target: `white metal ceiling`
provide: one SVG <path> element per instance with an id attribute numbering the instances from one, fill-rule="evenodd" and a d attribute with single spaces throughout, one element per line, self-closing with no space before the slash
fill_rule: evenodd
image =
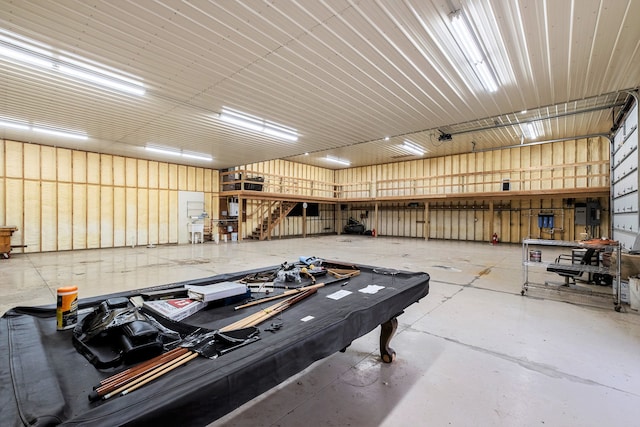
<path id="1" fill-rule="evenodd" d="M 0 57 L 0 118 L 88 133 L 88 141 L 77 142 L 0 127 L 0 137 L 94 151 L 169 161 L 174 160 L 142 150 L 147 143 L 213 155 L 214 162 L 190 161 L 193 165 L 224 168 L 280 157 L 334 169 L 324 158 L 327 154 L 350 160 L 353 167 L 415 158 L 398 147 L 406 137 L 425 148 L 429 157 L 509 146 L 522 143 L 520 123 L 536 121 L 544 130 L 543 140 L 607 133 L 629 90 L 640 86 L 640 0 L 440 0 L 293 0 L 249 1 L 0 0 L 0 29 L 44 46 L 57 53 L 101 65 L 143 81 L 148 91 L 141 97 L 110 92 L 51 72 L 31 69 Z M 448 29 L 451 11 L 461 8 L 471 22 L 501 85 L 495 93 L 485 93 Z M 232 127 L 216 118 L 224 105 L 299 130 L 298 142 L 287 142 Z M 438 141 L 441 132 L 453 134 L 451 141 Z"/>

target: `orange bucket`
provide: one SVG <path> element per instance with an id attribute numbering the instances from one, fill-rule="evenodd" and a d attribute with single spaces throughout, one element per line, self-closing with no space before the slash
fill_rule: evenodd
<path id="1" fill-rule="evenodd" d="M 57 289 L 57 308 L 56 312 L 57 326 L 57 330 L 63 330 L 72 328 L 77 324 L 78 310 L 78 286 L 69 286 L 67 287 L 62 287 Z"/>

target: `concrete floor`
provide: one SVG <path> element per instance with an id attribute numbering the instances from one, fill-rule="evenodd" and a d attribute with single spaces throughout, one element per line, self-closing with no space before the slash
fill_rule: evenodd
<path id="1" fill-rule="evenodd" d="M 355 236 L 329 236 L 312 238 L 236 243 L 126 248 L 23 255 L 14 253 L 11 259 L 0 261 L 0 313 L 13 306 L 54 304 L 57 287 L 78 284 L 81 298 L 278 264 L 304 255 L 430 273 L 430 294 L 399 317 L 399 329 L 391 344 L 398 354 L 393 364 L 384 364 L 379 360 L 377 330 L 354 342 L 345 353 L 338 353 L 318 363 L 210 425 L 215 426 L 533 426 L 591 426 L 640 425 L 640 316 L 627 308 L 625 314 L 614 311 L 610 288 L 604 288 L 605 296 L 585 296 L 532 288 L 524 298 L 520 295 L 522 275 L 520 246 Z M 561 277 L 542 271 L 531 273 L 533 279 L 560 281 Z M 554 255 L 543 251 L 543 260 Z"/>

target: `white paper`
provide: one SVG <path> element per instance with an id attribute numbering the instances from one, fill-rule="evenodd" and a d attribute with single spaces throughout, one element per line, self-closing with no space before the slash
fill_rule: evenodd
<path id="1" fill-rule="evenodd" d="M 384 286 L 374 285 L 370 285 L 365 288 L 359 289 L 358 291 L 362 293 L 370 294 L 374 294 L 383 289 L 384 289 Z"/>
<path id="2" fill-rule="evenodd" d="M 334 293 L 327 296 L 327 298 L 338 300 L 342 298 L 351 294 L 353 292 L 345 290 L 339 290 L 341 291 L 334 292 Z"/>
<path id="3" fill-rule="evenodd" d="M 306 322 L 311 320 L 314 319 L 314 316 L 307 316 L 301 319 L 302 322 Z"/>

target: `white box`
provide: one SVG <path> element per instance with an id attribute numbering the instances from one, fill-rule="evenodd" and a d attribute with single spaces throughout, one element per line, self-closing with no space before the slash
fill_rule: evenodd
<path id="1" fill-rule="evenodd" d="M 237 241 L 238 239 L 238 234 L 237 232 L 233 232 L 232 234 L 231 232 L 231 241 Z"/>
<path id="2" fill-rule="evenodd" d="M 620 300 L 620 302 L 629 304 L 630 300 L 629 295 L 629 282 L 621 281 Z M 613 294 L 615 298 L 616 295 L 617 287 L 617 281 L 614 277 L 613 286 L 612 285 L 613 290 Z"/>
<path id="3" fill-rule="evenodd" d="M 208 302 L 223 299 L 228 297 L 246 294 L 247 290 L 246 284 L 225 281 L 209 285 L 202 286 L 188 285 L 184 286 L 188 289 L 188 294 L 190 298 L 201 301 Z"/>
<path id="4" fill-rule="evenodd" d="M 179 299 L 156 300 L 150 301 L 145 301 L 143 306 L 156 313 L 175 321 L 180 321 L 206 307 L 207 303 L 190 299 L 181 298 Z"/>
<path id="5" fill-rule="evenodd" d="M 632 276 L 629 280 L 629 300 L 630 308 L 636 311 L 640 310 L 640 279 Z"/>

